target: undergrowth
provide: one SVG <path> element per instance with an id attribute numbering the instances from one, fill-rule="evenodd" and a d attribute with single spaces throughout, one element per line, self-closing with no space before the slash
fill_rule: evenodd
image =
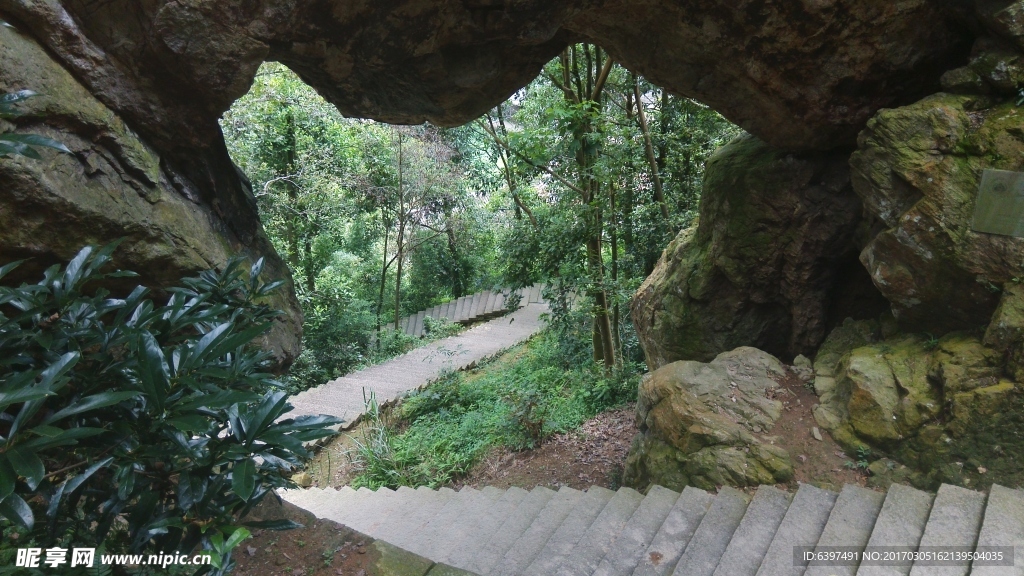
<path id="1" fill-rule="evenodd" d="M 352 458 L 363 470 L 352 484 L 369 488 L 425 485 L 435 487 L 449 483 L 467 472 L 491 447 L 502 446 L 518 449 L 533 448 L 549 435 L 574 429 L 590 418 L 607 409 L 635 400 L 640 365 L 632 363 L 610 375 L 584 357 L 566 354 L 566 333 L 550 329 L 470 373 L 447 373 L 424 390 L 409 397 L 394 412 L 393 423 L 370 401 L 367 426 Z"/>

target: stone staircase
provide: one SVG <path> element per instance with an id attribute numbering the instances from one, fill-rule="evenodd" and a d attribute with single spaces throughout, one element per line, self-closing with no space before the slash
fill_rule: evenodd
<path id="1" fill-rule="evenodd" d="M 447 566 L 487 576 L 943 576 L 1024 576 L 1024 491 L 994 485 L 988 495 L 946 484 L 933 494 L 894 484 L 886 494 L 847 484 L 838 494 L 803 483 L 794 495 L 771 486 L 761 486 L 753 496 L 725 486 L 716 495 L 688 486 L 681 494 L 655 485 L 646 496 L 626 487 L 615 491 L 597 487 L 582 491 L 564 487 L 556 491 L 541 487 L 529 491 L 518 488 L 448 489 L 317 489 L 283 491 L 282 497 L 301 508 Z M 928 546 L 1016 546 L 1015 566 L 839 565 L 808 565 L 795 561 L 794 548 L 799 545 L 822 551 L 827 547 Z"/>
<path id="2" fill-rule="evenodd" d="M 504 315 L 510 311 L 506 307 L 507 295 L 505 291 L 492 291 L 488 290 L 454 300 L 425 310 L 399 320 L 399 325 L 406 334 L 417 337 L 425 335 L 425 317 L 437 319 L 445 318 L 454 323 L 466 325 Z M 534 303 L 542 303 L 543 284 L 536 284 L 518 291 L 521 297 L 520 305 L 525 306 Z"/>

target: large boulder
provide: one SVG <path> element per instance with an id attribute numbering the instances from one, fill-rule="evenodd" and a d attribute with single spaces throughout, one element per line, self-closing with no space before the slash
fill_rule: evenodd
<path id="1" fill-rule="evenodd" d="M 896 335 L 864 345 L 855 338 L 828 338 L 836 344 L 829 353 L 830 358 L 841 356 L 834 373 L 835 387 L 821 396 L 821 403 L 813 409 L 816 421 L 847 449 L 861 453 L 887 454 L 910 468 L 905 479 L 923 488 L 933 488 L 943 482 L 986 484 L 992 482 L 1015 485 L 1024 479 L 1024 392 L 1018 384 L 1003 377 L 1003 353 L 984 344 L 975 334 L 951 333 L 939 339 L 910 335 Z"/>
<path id="2" fill-rule="evenodd" d="M 0 262 L 28 259 L 8 280 L 36 281 L 50 264 L 69 260 L 85 243 L 104 244 L 120 239 L 126 240 L 114 254 L 115 265 L 139 272 L 145 285 L 158 289 L 176 285 L 183 276 L 224 265 L 234 254 L 266 259 L 265 279 L 290 279 L 289 271 L 259 227 L 246 241 L 239 237 L 215 208 L 175 185 L 180 175 L 150 145 L 139 137 L 118 115 L 97 99 L 33 39 L 0 25 L 0 93 L 31 86 L 42 95 L 25 102 L 16 126 L 6 124 L 0 128 L 46 135 L 63 142 L 73 154 L 43 151 L 43 161 L 15 158 L 0 161 Z M 285 318 L 275 323 L 265 343 L 281 364 L 288 364 L 299 352 L 302 314 L 289 286 L 276 294 L 270 304 L 286 312 Z"/>
<path id="3" fill-rule="evenodd" d="M 878 112 L 860 136 L 858 150 L 851 156 L 852 182 L 878 232 L 866 245 L 860 257 L 877 287 L 891 304 L 893 313 L 903 329 L 941 334 L 955 330 L 985 328 L 1000 301 L 1003 286 L 1024 274 L 1024 239 L 972 231 L 971 225 L 983 170 L 988 168 L 1017 171 L 1024 169 L 1024 114 L 1011 99 L 996 99 L 984 94 L 955 94 L 939 93 L 908 106 Z M 993 52 L 991 39 L 980 41 L 970 69 L 983 79 L 984 90 L 970 87 L 971 83 L 959 85 L 958 91 L 1002 91 L 1008 97 L 1007 86 L 1000 87 L 1004 75 L 1011 75 L 1013 86 L 1024 79 L 1024 68 L 1009 63 L 1011 52 Z"/>
<path id="4" fill-rule="evenodd" d="M 640 387 L 637 414 L 640 429 L 627 460 L 624 478 L 625 484 L 644 489 L 654 484 L 680 489 L 687 485 L 709 488 L 724 484 L 743 486 L 790 481 L 793 475 L 792 463 L 786 450 L 773 444 L 769 432 L 782 413 L 782 403 L 767 396 L 778 386 L 777 381 L 786 376 L 785 367 L 773 356 L 753 348 L 738 348 L 722 354 L 708 364 L 691 361 L 682 361 L 669 364 L 645 376 Z"/>
<path id="5" fill-rule="evenodd" d="M 632 301 L 632 316 L 651 369 L 679 360 L 709 360 L 722 352 L 740 346 L 754 346 L 779 355 L 812 354 L 826 334 L 835 293 L 856 286 L 859 278 L 869 284 L 855 257 L 853 238 L 862 209 L 849 184 L 846 154 L 793 155 L 771 147 L 752 136 L 742 136 L 716 152 L 707 163 L 698 224 L 680 233 L 664 252 L 653 274 L 643 283 Z"/>

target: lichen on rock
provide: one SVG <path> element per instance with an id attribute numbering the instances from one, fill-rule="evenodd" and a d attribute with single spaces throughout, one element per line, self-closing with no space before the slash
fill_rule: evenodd
<path id="1" fill-rule="evenodd" d="M 768 398 L 768 392 L 778 387 L 777 381 L 786 376 L 786 369 L 778 359 L 758 349 L 743 347 L 721 354 L 708 364 L 692 361 L 681 361 L 669 364 L 647 375 L 641 383 L 637 411 L 640 433 L 635 440 L 626 464 L 624 483 L 642 489 L 657 484 L 676 489 L 689 485 L 708 488 L 724 484 L 739 486 L 784 482 L 793 478 L 793 468 L 788 453 L 782 448 L 771 443 L 769 432 L 782 413 L 782 402 Z"/>

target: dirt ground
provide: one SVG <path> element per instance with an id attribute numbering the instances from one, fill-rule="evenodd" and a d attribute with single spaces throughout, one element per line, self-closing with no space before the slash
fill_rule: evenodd
<path id="1" fill-rule="evenodd" d="M 784 407 L 782 415 L 773 428 L 761 437 L 765 440 L 783 447 L 788 451 L 793 462 L 795 475 L 794 480 L 785 487 L 789 489 L 797 488 L 797 482 L 814 484 L 820 487 L 837 490 L 844 484 L 866 485 L 867 471 L 857 466 L 856 455 L 847 455 L 826 430 L 818 429 L 821 440 L 815 439 L 814 430 L 817 426 L 812 413 L 813 406 L 818 403 L 818 398 L 811 387 L 791 372 L 781 383 L 773 398 L 782 402 Z"/>
<path id="2" fill-rule="evenodd" d="M 242 543 L 234 553 L 237 566 L 232 575 L 240 576 L 372 576 L 372 554 L 368 554 L 367 542 L 364 536 L 334 522 L 316 519 L 312 514 L 286 503 L 279 504 L 269 495 L 251 516 L 253 520 L 285 517 L 302 524 L 303 528 L 286 531 L 254 530 L 252 538 Z"/>
<path id="3" fill-rule="evenodd" d="M 474 468 L 468 476 L 451 487 L 458 489 L 465 485 L 477 488 L 489 485 L 504 489 L 514 486 L 528 488 L 543 486 L 555 489 L 565 486 L 583 490 L 595 485 L 616 490 L 620 485 L 623 465 L 631 442 L 636 433 L 635 420 L 635 406 L 631 404 L 622 408 L 605 412 L 588 421 L 577 431 L 552 436 L 536 449 L 518 452 L 503 448 L 493 451 Z"/>

